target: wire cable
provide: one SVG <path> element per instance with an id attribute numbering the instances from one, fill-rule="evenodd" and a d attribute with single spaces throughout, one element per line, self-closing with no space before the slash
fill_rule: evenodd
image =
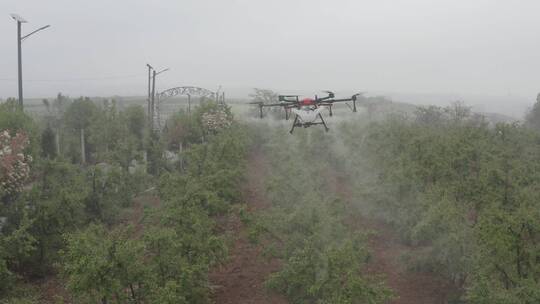
<path id="1" fill-rule="evenodd" d="M 139 77 L 141 78 L 145 77 L 138 74 L 133 74 L 133 75 L 111 76 L 98 77 L 84 78 L 77 78 L 55 79 L 25 79 L 24 82 L 64 82 L 85 81 L 97 81 L 102 80 L 123 79 Z M 0 78 L 0 81 L 10 82 L 17 81 L 17 79 L 13 78 Z"/>

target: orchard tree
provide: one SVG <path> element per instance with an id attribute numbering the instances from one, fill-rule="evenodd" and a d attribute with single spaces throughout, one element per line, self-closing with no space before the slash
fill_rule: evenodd
<path id="1" fill-rule="evenodd" d="M 95 114 L 98 110 L 96 106 L 89 97 L 82 97 L 77 99 L 72 103 L 68 107 L 65 114 L 64 113 L 65 120 L 68 126 L 80 134 L 80 147 L 81 163 L 84 164 L 86 163 L 86 144 L 87 140 L 84 132 L 88 129 Z"/>
<path id="2" fill-rule="evenodd" d="M 6 129 L 0 133 L 0 195 L 3 197 L 11 197 L 20 192 L 30 173 L 30 164 L 32 160 L 31 156 L 24 153 L 29 144 L 29 140 L 25 133 L 17 133 L 13 137 Z"/>
<path id="3" fill-rule="evenodd" d="M 55 152 L 56 157 L 61 155 L 61 131 L 64 126 L 63 118 L 67 108 L 71 102 L 68 97 L 65 96 L 59 93 L 55 99 L 52 103 L 45 99 L 42 101 L 47 110 L 47 114 L 45 118 L 48 126 L 54 131 L 54 137 L 56 153 Z"/>
<path id="4" fill-rule="evenodd" d="M 118 147 L 129 140 L 128 128 L 123 118 L 118 111 L 114 100 L 111 101 L 105 100 L 102 106 L 96 108 L 94 114 L 89 123 L 87 141 L 91 147 L 96 151 L 96 161 L 110 161 L 111 156 Z"/>
<path id="5" fill-rule="evenodd" d="M 536 130 L 540 130 L 540 92 L 537 97 L 536 102 L 526 115 L 525 119 L 526 125 Z"/>
<path id="6" fill-rule="evenodd" d="M 21 110 L 16 99 L 12 98 L 8 98 L 8 100 L 2 104 L 0 104 L 0 131 L 7 130 L 11 136 L 15 136 L 18 133 L 24 133 L 28 140 L 28 145 L 25 149 L 26 152 L 34 157 L 38 155 L 40 139 L 40 133 L 34 120 L 27 114 Z"/>
<path id="7" fill-rule="evenodd" d="M 51 127 L 48 125 L 43 131 L 41 135 L 41 148 L 43 157 L 47 158 L 48 159 L 54 159 L 57 155 L 56 143 L 54 142 L 56 141 L 55 134 Z"/>
<path id="8" fill-rule="evenodd" d="M 138 105 L 131 105 L 124 110 L 123 113 L 127 122 L 127 127 L 131 135 L 136 139 L 141 149 L 144 137 L 145 127 L 147 123 L 146 120 L 146 116 L 144 108 Z"/>
<path id="9" fill-rule="evenodd" d="M 91 225 L 81 232 L 68 235 L 66 241 L 67 247 L 63 254 L 63 273 L 67 279 L 67 287 L 80 302 L 123 303 L 138 303 L 140 297 L 138 285 L 147 283 L 142 281 L 144 269 L 141 264 L 143 251 L 142 243 L 134 239 L 129 239 L 130 229 L 116 229 L 108 232 L 102 225 Z"/>

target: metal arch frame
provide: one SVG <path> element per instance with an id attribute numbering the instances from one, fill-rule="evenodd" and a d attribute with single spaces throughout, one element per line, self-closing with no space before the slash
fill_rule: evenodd
<path id="1" fill-rule="evenodd" d="M 178 96 L 188 96 L 188 102 L 190 108 L 190 100 L 192 96 L 202 98 L 209 97 L 215 100 L 220 103 L 224 103 L 224 93 L 220 96 L 219 92 L 214 92 L 204 88 L 192 86 L 182 86 L 180 87 L 176 87 L 165 90 L 157 94 L 157 101 L 154 106 L 155 107 L 154 116 L 154 129 L 161 129 L 160 109 L 159 108 L 160 103 L 168 98 Z"/>
<path id="2" fill-rule="evenodd" d="M 204 88 L 197 87 L 191 86 L 185 86 L 181 87 L 177 87 L 168 89 L 158 94 L 158 102 L 174 96 L 183 95 L 203 97 L 209 97 L 216 98 L 217 93 Z"/>

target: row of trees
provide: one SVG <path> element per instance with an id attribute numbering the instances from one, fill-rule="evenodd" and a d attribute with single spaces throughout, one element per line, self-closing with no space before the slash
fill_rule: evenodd
<path id="1" fill-rule="evenodd" d="M 79 303 L 180 303 L 208 303 L 210 299 L 208 273 L 211 267 L 223 261 L 227 252 L 225 240 L 215 229 L 214 216 L 227 212 L 232 204 L 238 202 L 238 185 L 243 176 L 245 156 L 249 141 L 249 136 L 244 128 L 233 119 L 229 109 L 214 103 L 204 103 L 190 115 L 182 111 L 170 119 L 161 142 L 164 148 L 182 151 L 179 158 L 159 169 L 158 190 L 161 202 L 159 207 L 148 211 L 143 223 L 142 231 L 136 232 L 132 226 L 119 225 L 111 231 L 102 225 L 92 225 L 82 231 L 69 234 L 67 238 L 67 246 L 63 254 L 63 272 L 67 279 L 68 287 Z"/>
<path id="2" fill-rule="evenodd" d="M 130 206 L 134 195 L 144 189 L 148 180 L 143 168 L 128 171 L 128 165 L 143 148 L 145 121 L 143 108 L 131 107 L 120 113 L 112 103 L 96 104 L 86 98 L 72 100 L 60 95 L 50 106 L 55 108 L 55 117 L 50 107 L 47 115 L 32 117 L 21 111 L 12 99 L 0 105 L 0 185 L 0 298 L 15 302 L 19 290 L 24 298 L 29 296 L 28 287 L 19 286 L 55 275 L 62 260 L 61 253 L 66 245 L 65 235 L 96 222 L 109 226 L 118 223 L 120 211 Z M 134 141 L 133 148 L 125 149 L 124 145 Z M 142 124 L 134 123 L 142 117 Z M 89 131 L 81 133 L 81 127 Z M 87 166 L 79 166 L 82 161 Z M 131 153 L 126 156 L 126 149 Z"/>
<path id="3" fill-rule="evenodd" d="M 538 303 L 540 299 L 539 243 L 540 229 L 539 197 L 540 177 L 540 135 L 518 124 L 498 124 L 494 126 L 471 114 L 470 109 L 458 104 L 443 109 L 436 107 L 420 108 L 414 119 L 398 116 L 364 126 L 357 124 L 346 124 L 340 133 L 347 150 L 349 172 L 356 183 L 356 195 L 364 210 L 393 224 L 402 234 L 404 240 L 422 247 L 422 253 L 415 257 L 417 265 L 425 269 L 445 274 L 464 292 L 463 298 L 473 303 Z"/>
<path id="4" fill-rule="evenodd" d="M 79 98 L 72 100 L 65 96 L 59 94 L 54 101 L 43 100 L 47 112 L 45 116 L 41 138 L 43 156 L 47 158 L 63 157 L 74 162 L 84 163 L 89 162 L 93 163 L 101 161 L 112 162 L 118 162 L 127 168 L 130 160 L 142 156 L 134 154 L 143 150 L 147 123 L 144 110 L 141 106 L 130 106 L 120 112 L 115 101 L 104 100 L 101 104 L 97 104 L 88 98 Z"/>
<path id="5" fill-rule="evenodd" d="M 345 201 L 340 200 L 329 182 L 337 160 L 332 150 L 333 139 L 319 130 L 300 132 L 293 137 L 283 135 L 285 129 L 279 129 L 270 135 L 262 133 L 257 137 L 264 141 L 261 145 L 269 161 L 268 196 L 271 202 L 270 208 L 261 210 L 255 217 L 244 219 L 249 223 L 252 241 L 260 242 L 265 248 L 268 255 L 277 257 L 283 261 L 282 269 L 268 278 L 267 286 L 286 296 L 293 303 L 385 303 L 392 298 L 392 293 L 380 280 L 365 273 L 365 266 L 370 257 L 367 247 L 365 234 L 351 229 L 345 223 L 347 213 Z"/>

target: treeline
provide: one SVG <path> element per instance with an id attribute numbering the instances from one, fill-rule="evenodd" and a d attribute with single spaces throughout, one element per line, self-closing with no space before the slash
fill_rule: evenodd
<path id="1" fill-rule="evenodd" d="M 142 111 L 143 125 L 134 129 L 124 128 L 117 139 L 108 141 L 110 145 L 105 149 L 98 148 L 98 125 L 105 128 L 131 120 L 137 115 L 124 115 L 124 122 L 113 119 L 102 121 L 111 115 L 121 115 L 111 106 L 98 106 L 83 98 L 70 100 L 60 94 L 54 105 L 62 114 L 54 117 L 30 117 L 21 110 L 13 99 L 0 105 L 0 168 L 0 298 L 13 303 L 19 296 L 30 301 L 36 301 L 33 283 L 57 273 L 57 265 L 61 260 L 61 251 L 65 246 L 64 235 L 94 222 L 112 224 L 119 220 L 119 210 L 131 205 L 133 196 L 145 187 L 147 177 L 143 170 L 134 169 L 128 173 L 129 162 L 120 162 L 121 146 L 130 142 L 141 143 L 143 139 L 138 133 L 144 128 L 144 111 Z M 83 127 L 97 131 L 88 132 L 89 137 L 79 137 L 76 122 L 83 119 L 88 122 Z M 85 158 L 80 155 L 81 142 L 88 147 L 87 154 L 92 161 L 83 167 L 78 164 Z M 85 112 L 79 108 L 88 108 L 94 112 Z M 108 150 L 106 155 L 97 152 Z"/>
<path id="2" fill-rule="evenodd" d="M 361 209 L 394 225 L 401 233 L 404 241 L 417 245 L 421 249 L 408 259 L 409 266 L 440 273 L 451 279 L 462 292 L 461 300 L 470 303 L 540 303 L 540 190 L 540 134 L 518 124 L 503 124 L 491 125 L 462 105 L 455 104 L 447 108 L 429 107 L 419 108 L 415 117 L 391 116 L 386 120 L 365 125 L 351 123 L 344 125 L 340 134 L 347 149 L 348 171 L 356 184 L 355 189 Z"/>
<path id="3" fill-rule="evenodd" d="M 381 279 L 365 273 L 366 265 L 370 257 L 366 242 L 367 238 L 363 232 L 355 231 L 346 225 L 348 212 L 345 202 L 339 198 L 332 183 L 334 167 L 339 161 L 333 153 L 333 139 L 319 130 L 310 130 L 299 132 L 293 136 L 282 136 L 287 131 L 281 128 L 270 134 L 260 131 L 260 147 L 268 161 L 267 195 L 271 205 L 266 209 L 261 210 L 254 216 L 244 215 L 244 220 L 250 228 L 250 236 L 253 242 L 259 242 L 265 249 L 267 255 L 281 260 L 283 264 L 281 270 L 271 275 L 267 281 L 267 287 L 287 297 L 291 303 L 385 303 L 392 298 L 392 293 L 384 284 Z"/>
<path id="4" fill-rule="evenodd" d="M 22 112 L 13 100 L 0 105 L 0 303 L 44 301 L 39 292 L 39 284 L 53 277 L 66 285 L 67 301 L 81 303 L 207 303 L 209 293 L 207 273 L 210 266 L 222 260 L 226 253 L 225 242 L 215 231 L 212 215 L 225 212 L 237 197 L 236 184 L 242 175 L 243 158 L 248 140 L 245 130 L 234 121 L 229 109 L 210 102 L 206 103 L 190 114 L 181 112 L 170 120 L 162 137 L 148 129 L 144 109 L 135 105 L 121 110 L 114 101 L 94 102 L 87 98 L 70 99 L 59 94 L 53 102 L 44 101 L 48 109 L 45 117 L 31 117 Z M 137 194 L 155 187 L 163 200 L 145 212 L 142 222 L 133 222 L 133 199 Z"/>

